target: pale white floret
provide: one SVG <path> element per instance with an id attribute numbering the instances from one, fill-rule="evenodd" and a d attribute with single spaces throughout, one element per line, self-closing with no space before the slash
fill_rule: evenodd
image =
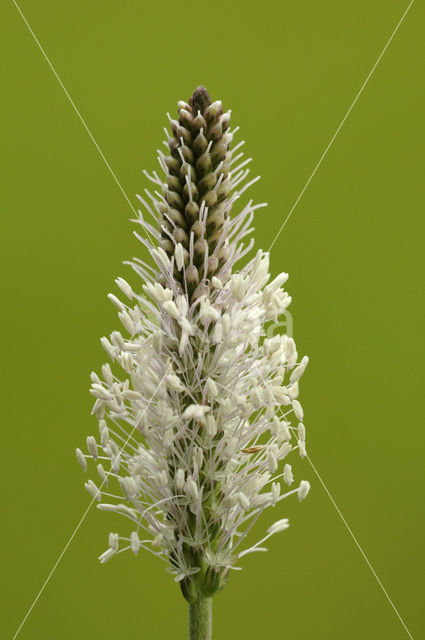
<path id="1" fill-rule="evenodd" d="M 131 287 L 126 280 L 120 277 L 118 277 L 115 281 L 117 285 L 120 289 L 130 300 L 134 297 L 134 293 Z"/>
<path id="2" fill-rule="evenodd" d="M 210 438 L 212 438 L 216 435 L 217 431 L 217 426 L 216 421 L 214 415 L 210 414 L 207 414 L 205 418 L 205 428 L 207 433 Z"/>
<path id="3" fill-rule="evenodd" d="M 182 270 L 184 263 L 184 251 L 183 247 L 181 243 L 177 243 L 175 249 L 174 253 L 176 262 L 177 269 L 180 271 Z"/>
<path id="4" fill-rule="evenodd" d="M 172 300 L 173 293 L 168 287 L 164 288 L 160 283 L 156 282 L 155 284 L 150 283 L 144 284 L 143 288 L 147 295 L 155 301 L 159 303 L 168 301 Z"/>
<path id="5" fill-rule="evenodd" d="M 169 387 L 173 390 L 179 392 L 184 391 L 185 388 L 182 382 L 178 376 L 174 374 L 169 374 L 166 378 L 166 382 Z"/>
<path id="6" fill-rule="evenodd" d="M 303 423 L 299 423 L 297 428 L 298 438 L 300 441 L 304 442 L 306 433 L 304 424 Z"/>
<path id="7" fill-rule="evenodd" d="M 90 391 L 94 396 L 101 400 L 109 400 L 111 397 L 111 393 L 101 385 L 96 383 L 95 382 L 90 390 Z"/>
<path id="8" fill-rule="evenodd" d="M 228 313 L 224 313 L 221 318 L 221 322 L 222 332 L 225 337 L 229 336 L 231 329 L 231 319 Z"/>
<path id="9" fill-rule="evenodd" d="M 250 505 L 250 502 L 248 497 L 242 492 L 238 492 L 235 497 L 240 507 L 245 510 L 249 509 Z"/>
<path id="10" fill-rule="evenodd" d="M 120 331 L 113 331 L 110 336 L 111 340 L 111 343 L 119 349 L 125 349 L 125 342 L 123 337 Z"/>
<path id="11" fill-rule="evenodd" d="M 108 478 L 108 477 L 102 464 L 100 462 L 97 466 L 98 475 L 102 481 L 102 485 L 108 486 L 109 483 Z"/>
<path id="12" fill-rule="evenodd" d="M 179 468 L 177 471 L 175 476 L 175 480 L 176 486 L 178 490 L 182 490 L 185 483 L 185 473 L 183 469 Z"/>
<path id="13" fill-rule="evenodd" d="M 76 450 L 76 455 L 79 463 L 83 471 L 87 471 L 87 463 L 83 453 L 82 452 L 78 447 Z"/>
<path id="14" fill-rule="evenodd" d="M 109 299 L 119 311 L 121 311 L 125 310 L 125 306 L 114 294 L 110 293 L 109 292 L 108 297 Z"/>
<path id="15" fill-rule="evenodd" d="M 94 482 L 90 479 L 84 485 L 86 489 L 91 496 L 93 498 L 99 501 L 101 500 L 101 494 Z"/>
<path id="16" fill-rule="evenodd" d="M 247 283 L 245 279 L 239 274 L 232 275 L 231 284 L 231 291 L 234 298 L 239 302 L 243 299 L 247 287 Z"/>
<path id="17" fill-rule="evenodd" d="M 304 372 L 306 368 L 309 361 L 309 358 L 306 356 L 304 356 L 301 361 L 300 365 L 295 368 L 292 372 L 290 378 L 290 382 L 293 383 L 297 382 L 300 379 Z"/>
<path id="18" fill-rule="evenodd" d="M 217 385 L 213 379 L 209 377 L 208 376 L 206 383 L 207 393 L 210 400 L 214 400 L 218 395 L 218 389 Z"/>
<path id="19" fill-rule="evenodd" d="M 110 363 L 106 363 L 102 365 L 102 374 L 105 381 L 108 385 L 112 385 L 114 382 L 114 380 L 111 368 L 109 364 Z"/>
<path id="20" fill-rule="evenodd" d="M 199 496 L 199 492 L 198 487 L 196 483 L 193 479 L 193 478 L 189 476 L 186 480 L 185 484 L 184 485 L 184 490 L 187 496 L 194 502 L 196 502 Z"/>
<path id="21" fill-rule="evenodd" d="M 283 475 L 283 479 L 285 483 L 289 486 L 293 483 L 294 479 L 294 478 L 291 465 L 287 463 L 284 467 Z"/>
<path id="22" fill-rule="evenodd" d="M 281 460 L 285 458 L 292 450 L 292 448 L 291 444 L 287 441 L 285 441 L 279 448 L 279 460 Z"/>
<path id="23" fill-rule="evenodd" d="M 166 252 L 160 247 L 157 248 L 152 250 L 152 255 L 157 259 L 160 264 L 165 270 L 169 270 L 171 265 L 170 260 Z"/>
<path id="24" fill-rule="evenodd" d="M 271 473 L 275 472 L 278 466 L 278 463 L 275 456 L 272 452 L 273 451 L 269 451 L 267 455 L 267 463 L 268 469 Z"/>
<path id="25" fill-rule="evenodd" d="M 102 511 L 110 512 L 114 512 L 118 511 L 118 506 L 113 504 L 101 503 L 97 505 L 97 508 Z"/>
<path id="26" fill-rule="evenodd" d="M 281 490 L 281 484 L 277 482 L 273 482 L 271 487 L 272 499 L 272 503 L 274 506 L 277 502 L 279 498 Z"/>
<path id="27" fill-rule="evenodd" d="M 127 341 L 123 343 L 122 349 L 125 351 L 134 351 L 136 352 L 144 348 L 142 343 L 140 343 L 132 341 Z"/>
<path id="28" fill-rule="evenodd" d="M 117 352 L 106 337 L 102 337 L 100 340 L 101 343 L 106 352 L 112 361 L 114 361 L 117 355 Z"/>
<path id="29" fill-rule="evenodd" d="M 308 494 L 310 490 L 310 484 L 307 480 L 302 480 L 300 484 L 298 491 L 298 497 L 300 501 L 304 499 Z"/>
<path id="30" fill-rule="evenodd" d="M 124 309 L 118 313 L 118 317 L 119 317 L 124 327 L 128 332 L 131 336 L 132 335 L 134 334 L 136 330 L 136 326 L 129 313 Z"/>
<path id="31" fill-rule="evenodd" d="M 285 530 L 289 528 L 289 520 L 286 518 L 277 521 L 271 525 L 268 529 L 268 533 L 270 534 L 274 534 Z"/>
<path id="32" fill-rule="evenodd" d="M 170 316 L 176 320 L 178 320 L 181 318 L 181 314 L 178 309 L 175 303 L 171 300 L 166 300 L 163 304 L 164 309 Z"/>
<path id="33" fill-rule="evenodd" d="M 109 548 L 103 553 L 99 556 L 99 559 L 101 563 L 104 563 L 111 559 L 115 554 L 115 552 L 114 550 Z"/>
<path id="34" fill-rule="evenodd" d="M 194 447 L 193 454 L 193 461 L 196 466 L 198 470 L 201 469 L 203 463 L 204 457 L 203 451 L 202 448 L 197 446 L 198 447 Z"/>
<path id="35" fill-rule="evenodd" d="M 136 555 L 138 554 L 141 545 L 138 534 L 137 532 L 133 531 L 130 535 L 130 544 L 132 552 Z"/>
<path id="36" fill-rule="evenodd" d="M 113 551 L 117 551 L 119 547 L 119 537 L 117 533 L 110 533 L 109 536 L 108 540 L 109 546 Z"/>
<path id="37" fill-rule="evenodd" d="M 219 319 L 220 315 L 219 311 L 212 305 L 208 298 L 203 297 L 200 304 L 199 317 L 199 321 L 204 325 L 212 321 L 215 322 Z"/>
<path id="38" fill-rule="evenodd" d="M 107 446 L 109 439 L 109 431 L 105 424 L 101 431 L 101 445 L 103 449 Z"/>
<path id="39" fill-rule="evenodd" d="M 306 447 L 305 445 L 305 441 L 301 440 L 298 440 L 298 445 L 299 453 L 301 458 L 305 458 L 307 455 Z"/>
<path id="40" fill-rule="evenodd" d="M 182 415 L 183 419 L 187 419 L 202 420 L 204 417 L 211 409 L 209 406 L 194 404 L 190 404 L 184 411 Z"/>
<path id="41" fill-rule="evenodd" d="M 180 313 L 181 317 L 181 326 L 186 329 L 190 324 L 186 319 L 186 318 L 188 311 L 188 304 L 187 297 L 184 295 L 179 295 L 176 299 L 176 305 Z"/>
<path id="42" fill-rule="evenodd" d="M 221 280 L 218 277 L 214 276 L 213 276 L 211 281 L 214 288 L 221 290 L 223 288 L 223 284 Z"/>
<path id="43" fill-rule="evenodd" d="M 301 421 L 303 420 L 303 410 L 301 405 L 299 401 L 295 399 L 292 401 L 292 405 L 294 413 L 297 419 Z"/>
<path id="44" fill-rule="evenodd" d="M 223 337 L 223 322 L 219 322 L 215 324 L 213 334 L 213 342 L 214 344 L 218 344 L 222 341 Z"/>
<path id="45" fill-rule="evenodd" d="M 94 437 L 92 436 L 88 436 L 86 440 L 87 446 L 88 449 L 91 456 L 96 460 L 98 456 L 98 449 L 96 441 Z"/>

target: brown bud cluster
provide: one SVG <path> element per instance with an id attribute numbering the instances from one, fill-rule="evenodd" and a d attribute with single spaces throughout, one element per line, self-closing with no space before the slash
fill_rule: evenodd
<path id="1" fill-rule="evenodd" d="M 167 174 L 163 193 L 166 203 L 161 203 L 160 208 L 162 219 L 160 245 L 170 258 L 174 253 L 176 244 L 180 242 L 184 250 L 185 269 L 180 271 L 175 267 L 174 277 L 182 283 L 192 300 L 207 291 L 207 280 L 219 272 L 228 255 L 228 248 L 223 232 L 223 225 L 230 212 L 231 206 L 230 193 L 231 189 L 230 170 L 231 152 L 229 148 L 233 135 L 229 132 L 230 112 L 223 113 L 221 101 L 212 102 L 205 87 L 198 87 L 187 103 L 182 101 L 178 103 L 178 119 L 170 121 L 172 136 L 168 139 L 169 155 L 162 158 Z"/>

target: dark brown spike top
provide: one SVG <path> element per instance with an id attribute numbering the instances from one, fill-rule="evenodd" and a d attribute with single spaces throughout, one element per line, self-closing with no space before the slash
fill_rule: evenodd
<path id="1" fill-rule="evenodd" d="M 171 120 L 170 125 L 173 136 L 168 139 L 169 155 L 163 158 L 163 163 L 167 170 L 166 185 L 163 192 L 166 202 L 161 204 L 162 221 L 160 245 L 170 257 L 174 255 L 176 243 L 182 243 L 185 256 L 185 269 L 180 271 L 175 268 L 174 277 L 181 282 L 192 300 L 206 291 L 209 281 L 213 275 L 218 275 L 228 256 L 229 250 L 222 232 L 225 219 L 229 216 L 231 207 L 230 195 L 231 181 L 229 176 L 231 156 L 230 145 L 233 135 L 229 132 L 230 112 L 223 113 L 221 101 L 212 102 L 207 90 L 202 85 L 195 90 L 187 103 L 183 101 L 178 103 L 178 120 Z"/>
<path id="2" fill-rule="evenodd" d="M 205 109 L 211 104 L 211 99 L 209 94 L 207 90 L 204 86 L 198 86 L 195 90 L 192 96 L 189 100 L 189 104 L 192 108 L 192 112 L 193 116 L 196 116 L 198 112 L 204 113 Z"/>

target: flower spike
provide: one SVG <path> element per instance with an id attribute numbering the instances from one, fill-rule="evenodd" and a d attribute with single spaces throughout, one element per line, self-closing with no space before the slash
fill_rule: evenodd
<path id="1" fill-rule="evenodd" d="M 125 535 L 110 534 L 108 550 L 100 556 L 101 563 L 128 549 L 137 555 L 142 548 L 164 560 L 190 604 L 211 596 L 225 585 L 230 569 L 238 568 L 239 559 L 251 552 L 265 550 L 260 543 L 289 526 L 287 518 L 278 519 L 256 545 L 243 549 L 247 535 L 263 511 L 295 493 L 303 501 L 311 487 L 307 481 L 283 493 L 279 478 L 289 487 L 295 482 L 291 464 L 280 464 L 294 448 L 303 456 L 307 455 L 303 409 L 297 397 L 299 382 L 309 358 L 299 360 L 292 336 L 271 334 L 269 330 L 292 301 L 284 287 L 288 274 L 281 274 L 270 282 L 268 253 L 259 251 L 245 264 L 241 263 L 253 245 L 245 239 L 251 234 L 254 211 L 261 206 L 250 201 L 235 214 L 234 205 L 252 183 L 240 143 L 231 147 L 237 129 L 230 129 L 230 111 L 225 112 L 220 101 L 212 102 L 206 88 L 198 87 L 188 101 L 179 101 L 177 119 L 169 118 L 171 131 L 165 142 L 167 154 L 160 151 L 158 159 L 165 176 L 146 174 L 155 187 L 139 200 L 154 223 L 146 222 L 142 212 L 137 222 L 143 230 L 137 237 L 148 250 L 154 266 L 136 257 L 130 264 L 140 280 L 133 288 L 121 276 L 115 281 L 125 300 L 109 294 L 123 328 L 100 340 L 113 365 L 102 366 L 102 375 L 92 374 L 93 411 L 99 421 L 99 437 L 88 436 L 85 450 L 77 449 L 77 460 L 85 472 L 91 458 L 100 481 L 87 480 L 85 487 L 101 511 L 111 511 L 125 517 Z"/>

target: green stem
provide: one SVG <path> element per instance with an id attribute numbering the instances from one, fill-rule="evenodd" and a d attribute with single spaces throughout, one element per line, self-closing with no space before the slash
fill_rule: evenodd
<path id="1" fill-rule="evenodd" d="M 189 640 L 212 640 L 212 597 L 199 596 L 195 603 L 189 604 Z"/>

